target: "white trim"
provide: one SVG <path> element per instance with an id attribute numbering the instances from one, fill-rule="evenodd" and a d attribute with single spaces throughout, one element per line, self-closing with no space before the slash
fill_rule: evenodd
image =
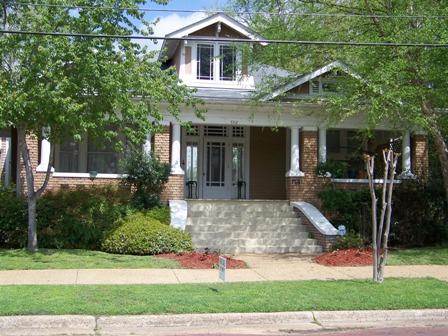
<path id="1" fill-rule="evenodd" d="M 54 172 L 51 177 L 58 177 L 79 178 L 91 178 L 90 174 L 88 173 L 70 173 L 58 172 Z M 128 175 L 126 174 L 97 174 L 95 178 L 93 179 L 120 179 L 124 178 Z"/>
<path id="2" fill-rule="evenodd" d="M 366 179 L 360 179 L 340 178 L 333 178 L 332 177 L 331 182 L 338 183 L 349 183 L 358 184 L 356 183 L 363 184 L 368 184 L 370 180 Z M 380 184 L 384 182 L 384 179 L 375 179 L 372 181 L 376 184 Z M 403 181 L 395 179 L 393 182 L 396 183 L 400 183 Z M 390 180 L 386 181 L 389 182 L 390 182 Z"/>
<path id="3" fill-rule="evenodd" d="M 184 175 L 185 173 L 181 166 L 181 127 L 179 123 L 173 123 L 172 125 L 171 144 L 171 174 L 174 175 Z"/>
<path id="4" fill-rule="evenodd" d="M 285 176 L 290 177 L 303 177 L 304 173 L 300 169 L 300 132 L 298 126 L 292 126 L 290 134 L 290 169 Z"/>
<path id="5" fill-rule="evenodd" d="M 322 127 L 323 128 L 319 128 L 319 140 L 318 138 L 319 144 L 319 162 L 321 163 L 325 163 L 327 160 L 327 136 L 326 138 L 327 133 L 327 129 Z"/>
<path id="6" fill-rule="evenodd" d="M 191 24 L 184 27 L 168 34 L 164 37 L 175 38 L 179 38 L 183 37 L 214 24 L 219 22 L 224 24 L 243 35 L 250 39 L 255 41 L 264 39 L 260 35 L 252 31 L 251 29 L 227 15 L 223 13 L 218 13 Z"/>
<path id="7" fill-rule="evenodd" d="M 360 79 L 360 77 L 349 69 L 349 67 L 338 61 L 333 62 L 315 70 L 308 74 L 304 75 L 293 81 L 280 87 L 264 97 L 261 101 L 267 101 L 272 99 L 294 88 L 303 84 L 332 70 L 338 68 L 342 70 L 355 78 Z"/>

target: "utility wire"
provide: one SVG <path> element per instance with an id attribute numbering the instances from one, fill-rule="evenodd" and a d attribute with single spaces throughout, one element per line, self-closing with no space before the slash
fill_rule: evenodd
<path id="1" fill-rule="evenodd" d="M 404 47 L 427 48 L 448 48 L 448 43 L 426 43 L 404 42 L 394 43 L 396 42 L 366 42 L 344 41 L 327 41 L 297 40 L 260 39 L 252 40 L 237 38 L 203 37 L 198 36 L 190 37 L 169 37 L 155 36 L 133 35 L 121 35 L 101 34 L 79 33 L 50 32 L 38 31 L 9 30 L 0 29 L 0 34 L 30 35 L 39 36 L 70 37 L 92 38 L 107 39 L 119 39 L 152 40 L 179 41 L 219 42 L 242 43 L 278 44 L 307 45 L 351 46 L 362 47 L 364 46 L 379 47 Z"/>
<path id="2" fill-rule="evenodd" d="M 125 11 L 136 10 L 144 12 L 180 13 L 203 13 L 210 14 L 223 13 L 239 15 L 269 15 L 282 16 L 327 17 L 354 17 L 377 18 L 404 19 L 433 19 L 448 20 L 448 16 L 442 15 L 397 15 L 375 14 L 354 14 L 346 13 L 348 14 L 336 13 L 313 13 L 293 12 L 283 13 L 281 14 L 257 11 L 239 11 L 241 12 L 222 10 L 199 10 L 177 9 L 167 9 L 144 7 L 125 7 L 103 6 L 75 5 L 68 5 L 43 3 L 13 2 L 9 2 L 10 5 L 38 7 L 47 7 L 71 9 L 96 9 L 119 10 Z"/>

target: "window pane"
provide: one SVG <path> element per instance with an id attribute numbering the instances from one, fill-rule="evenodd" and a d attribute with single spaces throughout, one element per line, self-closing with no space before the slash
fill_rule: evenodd
<path id="1" fill-rule="evenodd" d="M 215 143 L 207 143 L 207 161 L 206 184 L 208 186 L 224 186 L 225 178 L 225 143 L 213 142 Z"/>
<path id="2" fill-rule="evenodd" d="M 214 54 L 213 49 L 213 45 L 204 45 L 200 44 L 197 48 L 197 79 L 206 80 L 213 80 L 213 58 Z"/>
<path id="3" fill-rule="evenodd" d="M 187 143 L 187 147 L 186 168 L 186 177 L 187 181 L 198 181 L 198 147 L 197 143 Z"/>
<path id="4" fill-rule="evenodd" d="M 113 174 L 122 173 L 119 163 L 121 156 L 114 148 L 113 144 L 109 141 L 105 141 L 101 142 L 97 141 L 96 142 L 89 138 L 88 144 L 87 167 L 87 172 L 94 171 L 99 173 L 108 174 Z"/>
<path id="5" fill-rule="evenodd" d="M 229 46 L 220 46 L 220 80 L 231 81 L 236 80 L 236 48 Z"/>
<path id="6" fill-rule="evenodd" d="M 57 172 L 79 172 L 79 143 L 72 140 L 66 140 L 60 145 L 59 158 L 59 166 L 55 168 Z"/>

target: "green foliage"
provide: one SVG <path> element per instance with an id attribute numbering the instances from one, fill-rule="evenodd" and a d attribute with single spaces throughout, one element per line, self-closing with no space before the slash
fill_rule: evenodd
<path id="1" fill-rule="evenodd" d="M 322 208 L 326 214 L 330 217 L 330 220 L 334 226 L 345 225 L 348 232 L 353 231 L 358 234 L 360 234 L 364 239 L 369 240 L 371 232 L 370 211 L 370 195 L 368 189 L 350 190 L 337 189 L 335 186 L 331 185 L 317 194 L 322 202 Z"/>
<path id="2" fill-rule="evenodd" d="M 394 224 L 392 228 L 393 237 L 393 241 L 396 245 L 413 247 L 414 246 L 425 246 L 448 241 L 448 212 L 446 206 L 443 189 L 441 184 L 430 183 L 426 184 L 418 181 L 404 181 L 394 192 Z"/>
<path id="3" fill-rule="evenodd" d="M 108 186 L 101 187 L 79 188 L 75 190 L 63 190 L 47 193 L 38 203 L 37 215 L 38 223 L 38 236 L 41 242 L 41 246 L 48 248 L 66 248 L 99 249 L 100 246 L 106 232 L 114 227 L 116 221 L 132 211 L 129 205 L 130 197 L 130 192 L 116 187 Z"/>
<path id="4" fill-rule="evenodd" d="M 316 169 L 316 174 L 319 176 L 326 176 L 328 172 L 329 173 L 330 173 L 332 178 L 341 178 L 345 176 L 347 172 L 348 166 L 349 165 L 345 162 L 341 161 L 327 160 L 329 161 L 319 163 Z"/>
<path id="5" fill-rule="evenodd" d="M 140 150 L 135 150 L 130 153 L 125 163 L 125 170 L 127 174 L 126 178 L 123 180 L 124 184 L 132 188 L 134 191 L 132 199 L 135 207 L 142 209 L 151 209 L 149 208 L 160 206 L 160 195 L 166 182 L 167 182 L 170 172 L 170 165 L 165 163 L 160 162 L 157 158 L 148 155 Z"/>
<path id="6" fill-rule="evenodd" d="M 118 227 L 110 232 L 102 244 L 102 250 L 112 253 L 122 254 L 151 255 L 163 253 L 192 251 L 193 247 L 189 234 L 165 225 L 143 213 L 135 213 L 118 222 Z"/>
<path id="7" fill-rule="evenodd" d="M 147 216 L 154 219 L 159 221 L 163 224 L 170 225 L 170 208 L 166 206 L 162 206 L 160 207 L 156 207 L 146 212 Z"/>
<path id="8" fill-rule="evenodd" d="M 345 236 L 341 237 L 337 237 L 335 242 L 332 245 L 331 249 L 333 250 L 353 248 L 362 248 L 366 245 L 365 241 L 361 238 L 359 234 L 358 234 L 353 231 L 349 231 Z"/>
<path id="9" fill-rule="evenodd" d="M 17 197 L 13 188 L 8 188 L 4 189 L 0 188 L 0 247 L 22 247 L 26 245 L 27 233 L 26 223 L 27 217 L 27 208 L 25 199 L 22 197 Z"/>

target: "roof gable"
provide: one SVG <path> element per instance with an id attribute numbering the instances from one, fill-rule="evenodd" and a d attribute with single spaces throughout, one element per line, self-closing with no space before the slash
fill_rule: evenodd
<path id="1" fill-rule="evenodd" d="M 303 75 L 290 82 L 279 87 L 269 94 L 264 97 L 261 101 L 268 101 L 277 97 L 287 92 L 308 82 L 327 73 L 328 73 L 335 69 L 339 69 L 356 78 L 360 80 L 360 77 L 349 69 L 349 67 L 338 61 L 333 62 L 315 70 L 309 74 Z"/>
<path id="2" fill-rule="evenodd" d="M 194 33 L 214 24 L 221 23 L 233 30 L 237 32 L 242 36 L 255 41 L 262 39 L 260 35 L 254 32 L 249 28 L 236 20 L 227 15 L 223 13 L 217 13 L 217 14 L 210 16 L 192 24 L 186 26 L 180 29 L 166 35 L 166 37 L 173 38 L 179 38 L 194 34 Z"/>

